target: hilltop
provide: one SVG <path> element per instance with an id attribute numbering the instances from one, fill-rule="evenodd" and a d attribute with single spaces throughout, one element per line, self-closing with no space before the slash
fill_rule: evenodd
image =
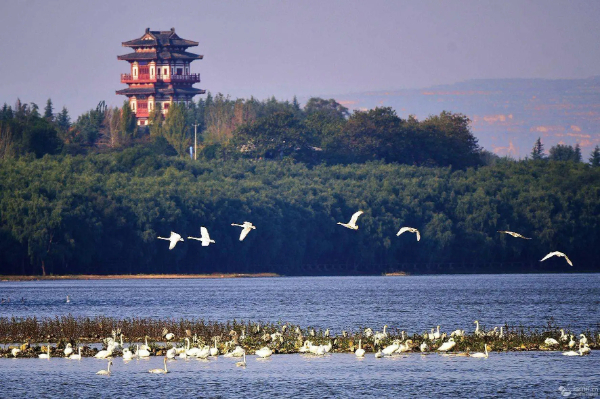
<path id="1" fill-rule="evenodd" d="M 600 142 L 600 76 L 584 79 L 481 79 L 417 89 L 352 93 L 332 96 L 339 102 L 350 109 L 367 109 L 384 106 L 394 108 L 400 117 L 405 118 L 411 113 L 421 119 L 446 111 L 463 113 L 472 120 L 471 129 L 482 147 L 500 156 L 508 155 L 519 159 L 528 155 L 535 140 L 540 136 L 547 148 L 557 144 L 580 145 L 585 156 Z"/>

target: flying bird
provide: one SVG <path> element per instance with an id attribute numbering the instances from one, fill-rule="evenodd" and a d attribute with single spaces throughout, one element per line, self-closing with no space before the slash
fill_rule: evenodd
<path id="1" fill-rule="evenodd" d="M 358 229 L 358 225 L 357 227 L 356 222 L 359 216 L 365 212 L 359 210 L 359 211 L 353 214 L 350 220 L 347 224 L 339 222 L 337 224 L 341 225 L 350 229 L 356 230 Z"/>
<path id="2" fill-rule="evenodd" d="M 417 241 L 420 241 L 420 232 L 417 230 L 419 229 L 408 227 L 403 227 L 398 231 L 397 236 L 399 236 L 405 232 L 417 233 L 416 234 Z"/>
<path id="3" fill-rule="evenodd" d="M 211 239 L 210 238 L 209 234 L 206 228 L 202 226 L 200 229 L 201 233 L 201 237 L 200 238 L 194 237 L 188 237 L 188 239 L 190 239 L 197 240 L 202 242 L 202 246 L 209 246 L 210 243 L 215 243 L 215 241 Z"/>
<path id="4" fill-rule="evenodd" d="M 247 236 L 251 229 L 256 229 L 256 227 L 250 222 L 245 221 L 242 225 L 233 223 L 230 225 L 235 226 L 241 227 L 243 228 L 239 239 L 241 241 L 243 241 L 246 236 Z"/>
<path id="5" fill-rule="evenodd" d="M 573 264 L 569 258 L 564 253 L 557 251 L 553 251 L 555 252 L 551 252 L 544 257 L 544 258 L 540 260 L 540 262 L 545 260 L 553 256 L 564 257 L 569 265 L 572 266 L 573 266 Z"/>
<path id="6" fill-rule="evenodd" d="M 171 234 L 169 238 L 159 237 L 156 238 L 170 241 L 169 250 L 171 250 L 176 246 L 177 242 L 182 241 L 184 241 L 179 234 L 175 233 L 176 232 L 171 232 Z"/>
<path id="7" fill-rule="evenodd" d="M 528 238 L 518 233 L 510 231 L 499 231 L 497 232 L 508 234 L 516 238 L 528 239 L 532 239 L 530 238 Z"/>

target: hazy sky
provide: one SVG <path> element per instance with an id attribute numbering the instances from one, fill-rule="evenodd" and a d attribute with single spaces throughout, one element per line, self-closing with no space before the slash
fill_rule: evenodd
<path id="1" fill-rule="evenodd" d="M 238 97 L 254 96 L 261 99 L 274 95 L 279 98 L 326 95 L 365 91 L 423 87 L 478 78 L 583 78 L 600 74 L 600 1 L 415 1 L 332 1 L 166 1 L 22 1 L 0 0 L 0 102 L 14 103 L 18 96 L 25 102 L 36 102 L 42 109 L 48 97 L 52 98 L 56 108 L 66 105 L 73 117 L 93 107 L 102 99 L 110 105 L 121 105 L 125 97 L 116 95 L 115 90 L 121 89 L 120 73 L 129 72 L 129 64 L 115 57 L 131 51 L 121 46 L 121 42 L 140 37 L 146 28 L 165 31 L 174 26 L 181 37 L 198 41 L 199 46 L 190 50 L 206 57 L 192 64 L 192 72 L 201 72 L 202 82 L 197 87 Z"/>

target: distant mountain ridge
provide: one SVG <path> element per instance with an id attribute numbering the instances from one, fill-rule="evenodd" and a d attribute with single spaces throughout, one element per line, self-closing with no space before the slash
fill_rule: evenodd
<path id="1" fill-rule="evenodd" d="M 600 143 L 600 75 L 585 79 L 480 79 L 416 89 L 354 93 L 331 96 L 351 110 L 368 109 L 380 106 L 391 106 L 403 119 L 412 114 L 422 119 L 445 110 L 467 115 L 472 121 L 472 129 L 482 147 L 501 156 L 508 155 L 515 158 L 522 158 L 529 155 L 536 139 L 540 136 L 546 152 L 555 144 L 581 145 L 585 160 L 594 147 Z"/>

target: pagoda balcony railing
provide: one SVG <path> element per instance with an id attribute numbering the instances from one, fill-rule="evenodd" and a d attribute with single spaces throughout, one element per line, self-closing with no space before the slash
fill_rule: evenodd
<path id="1" fill-rule="evenodd" d="M 165 82 L 179 82 L 192 83 L 196 83 L 200 82 L 200 74 L 189 74 L 185 75 L 164 75 L 157 77 L 160 79 Z"/>
<path id="2" fill-rule="evenodd" d="M 196 83 L 200 82 L 200 74 L 174 75 L 157 75 L 141 74 L 135 77 L 130 74 L 121 74 L 121 83 L 142 83 L 167 82 Z"/>

